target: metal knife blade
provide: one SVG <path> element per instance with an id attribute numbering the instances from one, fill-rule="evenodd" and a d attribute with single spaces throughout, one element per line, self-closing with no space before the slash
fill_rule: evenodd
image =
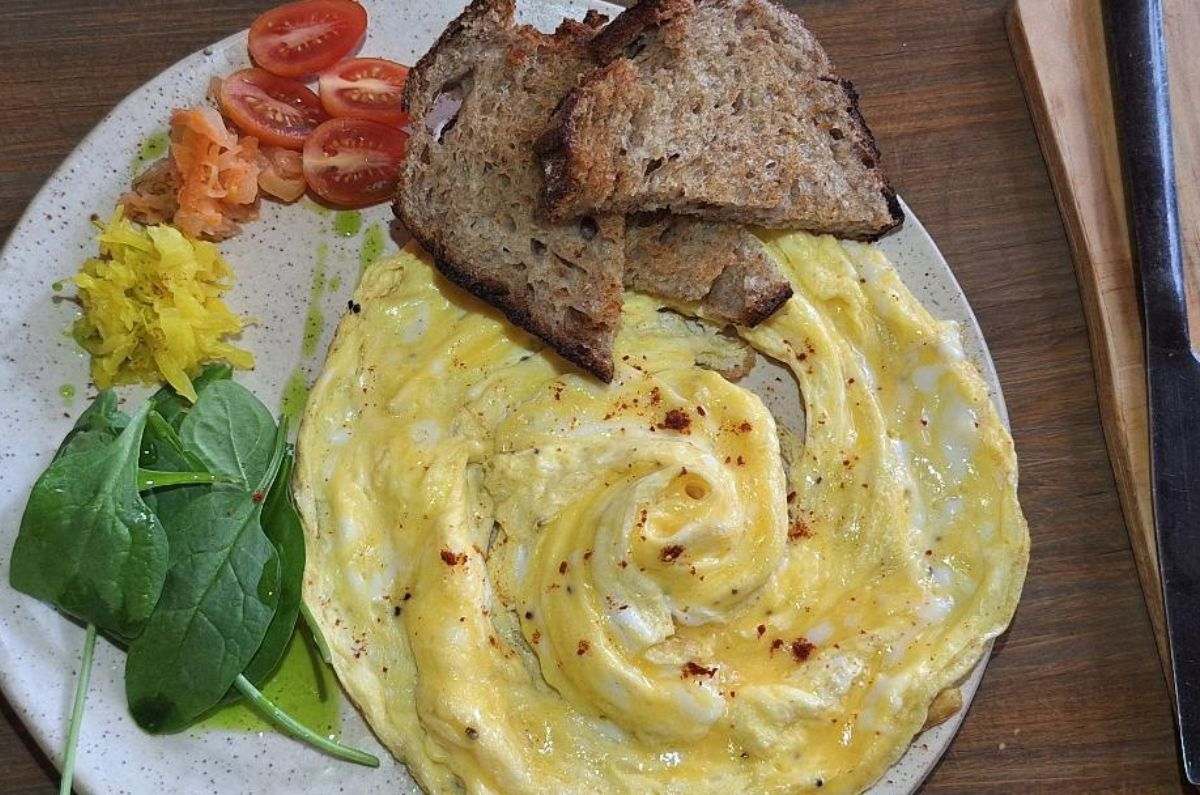
<path id="1" fill-rule="evenodd" d="M 1173 159 L 1169 92 L 1161 0 L 1108 0 L 1105 5 L 1109 60 L 1113 79 L 1113 96 L 1126 190 L 1133 252 L 1139 268 L 1146 352 L 1153 498 L 1162 586 L 1172 663 L 1176 712 L 1184 770 L 1190 782 L 1200 784 L 1200 364 L 1190 344 Z"/>

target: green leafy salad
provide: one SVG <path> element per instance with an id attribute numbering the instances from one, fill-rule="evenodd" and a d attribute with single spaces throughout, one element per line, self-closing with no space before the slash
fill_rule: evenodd
<path id="1" fill-rule="evenodd" d="M 341 759 L 374 766 L 378 759 L 309 730 L 271 702 L 258 690 L 279 666 L 304 610 L 301 593 L 305 556 L 303 533 L 288 487 L 293 459 L 286 419 L 277 425 L 269 410 L 245 388 L 231 380 L 229 366 L 213 364 L 194 380 L 197 397 L 194 405 L 165 386 L 130 416 L 118 410 L 115 393 L 104 390 L 80 417 L 32 488 L 12 554 L 11 584 L 19 590 L 51 604 L 87 625 L 82 667 L 76 689 L 63 764 L 62 792 L 69 792 L 76 746 L 97 632 L 126 650 L 125 686 L 130 715 L 149 733 L 171 733 L 187 728 L 221 706 L 243 699 L 276 727 Z"/>

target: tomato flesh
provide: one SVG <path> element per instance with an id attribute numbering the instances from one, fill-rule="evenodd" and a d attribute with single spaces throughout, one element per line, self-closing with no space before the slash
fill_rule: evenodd
<path id="1" fill-rule="evenodd" d="M 274 74 L 285 77 L 298 77 L 316 73 L 344 58 L 361 43 L 367 26 L 367 15 L 362 6 L 352 0 L 301 0 L 276 7 L 264 13 L 255 20 L 249 31 L 249 48 L 251 56 L 259 66 Z"/>
<path id="2" fill-rule="evenodd" d="M 222 110 L 245 134 L 254 136 L 264 143 L 295 150 L 302 149 L 307 138 L 327 117 L 318 97 L 306 86 L 295 81 L 279 77 L 256 67 L 236 72 L 221 83 L 219 98 Z"/>
<path id="3" fill-rule="evenodd" d="M 408 117 L 402 107 L 402 97 L 409 68 L 382 58 L 356 58 L 338 64 L 320 75 L 319 90 L 321 102 L 332 117 L 364 119 L 397 126 L 407 123 Z"/>
<path id="4" fill-rule="evenodd" d="M 306 180 L 313 192 L 330 203 L 350 207 L 362 207 L 388 200 L 394 194 L 407 143 L 407 134 L 395 127 L 367 120 L 345 119 L 332 119 L 319 126 L 304 145 L 303 168 Z"/>
<path id="5" fill-rule="evenodd" d="M 258 182 L 260 189 L 270 195 L 285 202 L 293 202 L 302 195 L 307 187 L 303 172 L 301 153 L 296 151 L 272 146 L 265 146 L 259 149 L 258 156 L 259 171 Z"/>

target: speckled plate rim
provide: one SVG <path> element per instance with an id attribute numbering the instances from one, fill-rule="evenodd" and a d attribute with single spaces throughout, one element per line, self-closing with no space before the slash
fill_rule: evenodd
<path id="1" fill-rule="evenodd" d="M 314 752 L 279 736 L 245 735 L 214 744 L 210 733 L 154 738 L 142 734 L 125 714 L 119 691 L 120 653 L 100 644 L 76 770 L 76 790 L 83 792 L 140 792 L 162 788 L 169 780 L 186 789 L 197 784 L 223 791 L 336 791 L 350 784 L 353 791 L 390 791 L 412 785 L 403 768 L 377 743 L 353 708 L 345 705 L 346 740 L 372 747 L 385 763 L 368 786 L 361 769 L 325 762 L 313 764 Z M 20 510 L 33 478 L 70 422 L 41 392 L 12 387 L 22 372 L 21 335 L 35 336 L 22 304 L 26 283 L 0 297 L 0 334 L 19 343 L 0 363 L 0 396 L 20 403 L 33 397 L 34 410 L 0 412 L 0 422 L 14 421 L 19 431 L 0 439 L 0 576 L 0 687 L 46 755 L 58 763 L 66 713 L 65 706 L 74 683 L 82 629 L 8 587 L 8 562 Z M 77 183 L 99 154 L 118 159 L 129 152 L 129 131 L 144 133 L 163 124 L 142 119 L 153 98 L 198 85 L 244 57 L 245 30 L 181 59 L 123 99 L 85 137 L 35 195 L 0 254 L 0 277 L 29 270 L 32 257 L 63 258 L 53 276 L 68 275 L 92 246 L 86 217 L 60 219 L 67 241 L 45 245 L 45 227 L 53 221 L 66 185 Z M 907 285 L 935 316 L 958 323 L 968 357 L 976 364 L 1006 425 L 1008 418 L 995 368 L 970 305 L 929 233 L 905 204 L 906 225 L 878 245 L 895 263 Z M 957 731 L 979 685 L 992 648 L 990 641 L 962 685 L 964 708 L 945 723 L 915 737 L 910 748 L 869 792 L 885 795 L 913 792 L 935 767 Z M 427 45 L 462 2 L 406 0 L 403 10 L 381 0 L 363 0 L 373 19 L 364 52 L 403 59 L 405 47 L 388 47 L 388 38 L 408 15 L 430 22 L 414 36 L 407 31 L 409 61 Z M 522 16 L 544 27 L 563 14 L 578 16 L 589 6 L 611 13 L 620 10 L 602 3 L 579 0 L 533 3 L 522 6 Z M 242 379 L 262 397 L 278 396 L 296 362 L 283 355 Z M 120 169 L 98 176 L 94 204 L 97 209 L 109 206 L 122 178 Z M 259 343 L 294 350 L 296 324 L 280 320 L 269 332 Z M 156 759 L 135 769 L 127 759 L 100 752 L 116 743 L 142 749 Z M 22 435 L 38 438 L 25 423 L 52 415 L 39 446 L 32 449 Z M 51 657 L 34 678 L 22 653 Z M 297 221 L 286 209 L 267 208 L 265 216 L 286 225 Z M 248 737 L 253 748 L 243 757 L 227 748 Z M 269 754 L 279 754 L 297 766 L 263 764 Z M 64 343 L 43 344 L 53 364 Z M 187 765 L 210 764 L 189 779 Z M 304 302 L 292 295 L 296 313 L 304 313 Z M 328 323 L 322 338 L 322 352 L 334 325 Z M 45 634 L 31 642 L 31 628 Z M 35 282 L 33 295 L 46 286 Z M 238 307 L 254 313 L 256 306 Z"/>

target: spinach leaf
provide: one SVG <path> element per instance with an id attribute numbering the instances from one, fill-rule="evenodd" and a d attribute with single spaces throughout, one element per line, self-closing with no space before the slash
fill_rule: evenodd
<path id="1" fill-rule="evenodd" d="M 127 698 L 132 716 L 143 729 L 153 733 L 181 731 L 219 702 L 256 653 L 277 610 L 280 596 L 280 563 L 278 553 L 261 528 L 264 502 L 258 494 L 269 487 L 281 465 L 285 447 L 284 433 L 278 431 L 267 466 L 253 490 L 213 489 L 188 502 L 186 511 L 162 515 L 171 546 L 170 567 L 161 597 L 144 631 L 129 647 L 125 676 Z M 206 397 L 222 385 L 216 384 L 206 390 Z M 199 403 L 184 425 L 201 409 Z"/>
<path id="2" fill-rule="evenodd" d="M 192 404 L 169 386 L 163 386 L 150 398 L 155 410 L 177 431 L 183 419 Z M 232 378 L 232 367 L 224 362 L 206 366 L 196 378 L 192 379 L 193 386 L 199 399 L 208 386 L 219 381 L 226 381 Z"/>
<path id="3" fill-rule="evenodd" d="M 244 387 L 232 381 L 218 381 L 207 386 L 194 407 L 182 420 L 179 434 L 185 448 L 196 455 L 207 471 L 230 476 L 244 489 L 257 488 L 271 460 L 273 442 L 276 435 L 276 425 L 270 411 Z"/>
<path id="4" fill-rule="evenodd" d="M 155 411 L 151 411 L 143 438 L 140 465 L 143 469 L 168 470 L 186 472 L 206 472 L 205 467 L 196 455 L 186 450 L 175 429 Z M 185 510 L 188 502 L 208 491 L 204 487 L 186 484 L 157 488 L 144 494 L 145 501 L 159 517 Z"/>
<path id="5" fill-rule="evenodd" d="M 80 451 L 95 444 L 103 444 L 116 438 L 129 422 L 129 417 L 117 408 L 117 399 L 113 390 L 104 390 L 80 416 L 55 453 L 55 458 L 59 457 L 69 450 Z"/>
<path id="6" fill-rule="evenodd" d="M 303 532 L 291 493 L 291 476 L 294 459 L 290 449 L 285 455 L 278 474 L 264 502 L 262 516 L 262 527 L 278 553 L 281 573 L 278 608 L 258 650 L 242 673 L 255 686 L 261 686 L 277 668 L 283 657 L 296 626 L 300 606 L 305 562 L 305 550 Z M 286 437 L 286 418 L 281 423 L 280 433 Z"/>
<path id="7" fill-rule="evenodd" d="M 150 411 L 141 446 L 140 464 L 143 468 L 180 471 L 206 471 L 203 464 L 196 455 L 186 450 L 176 430 L 156 411 Z"/>
<path id="8" fill-rule="evenodd" d="M 107 632 L 129 639 L 139 634 L 159 599 L 168 565 L 168 545 L 163 526 L 137 492 L 139 445 L 151 406 L 145 404 L 118 435 L 105 442 L 102 435 L 111 433 L 115 404 L 106 399 L 94 403 L 88 426 L 73 437 L 34 485 L 22 519 L 11 562 L 10 581 L 14 588 L 51 604 Z"/>

